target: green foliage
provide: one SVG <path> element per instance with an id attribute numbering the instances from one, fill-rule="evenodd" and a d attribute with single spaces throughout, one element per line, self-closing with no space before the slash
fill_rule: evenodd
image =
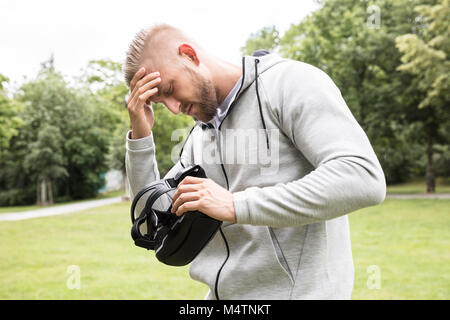
<path id="1" fill-rule="evenodd" d="M 439 150 L 445 159 L 446 149 L 442 147 L 449 143 L 448 138 L 441 133 L 440 126 L 448 122 L 449 111 L 418 109 L 418 106 L 437 101 L 448 108 L 449 85 L 448 52 L 449 35 L 448 18 L 448 0 L 388 0 L 380 1 L 340 0 L 321 1 L 322 7 L 307 17 L 297 25 L 293 25 L 276 41 L 265 45 L 285 57 L 309 63 L 322 69 L 331 77 L 339 88 L 350 109 L 366 132 L 381 162 L 388 183 L 400 182 L 409 179 L 412 175 L 423 174 L 427 160 L 425 152 L 431 136 L 433 147 Z M 267 43 L 271 37 L 264 36 L 264 29 L 258 33 L 251 35 L 245 47 L 251 50 L 253 43 Z M 398 50 L 399 42 L 402 49 L 412 48 L 408 56 Z M 401 70 L 421 70 L 413 72 L 399 72 L 399 65 Z M 421 43 L 414 39 L 420 39 L 422 34 L 424 39 Z"/>
<path id="2" fill-rule="evenodd" d="M 154 139 L 156 151 L 156 157 L 158 164 L 160 175 L 163 176 L 167 173 L 174 164 L 173 160 L 178 160 L 178 153 L 182 144 L 182 138 L 186 137 L 189 130 L 194 124 L 193 118 L 179 114 L 177 115 L 172 114 L 163 104 L 153 104 L 153 108 L 155 121 L 152 131 Z"/>
<path id="3" fill-rule="evenodd" d="M 37 134 L 37 140 L 31 143 L 30 144 L 30 152 L 24 157 L 24 166 L 25 172 L 36 179 L 43 178 L 48 178 L 56 180 L 69 176 L 65 167 L 65 161 L 62 150 L 63 143 L 60 129 L 50 124 L 44 124 Z"/>
<path id="4" fill-rule="evenodd" d="M 241 53 L 244 55 L 251 55 L 255 50 L 262 49 L 268 50 L 270 52 L 274 51 L 278 44 L 279 40 L 279 32 L 275 26 L 265 27 L 253 34 L 251 34 L 245 45 L 246 46 L 241 47 Z"/>
<path id="5" fill-rule="evenodd" d="M 440 0 L 433 3 L 435 4 L 415 6 L 415 11 L 419 13 L 422 20 L 423 27 L 419 30 L 418 34 L 406 34 L 396 38 L 396 44 L 399 50 L 403 55 L 401 58 L 402 64 L 397 68 L 412 74 L 419 79 L 419 89 L 427 93 L 419 105 L 419 108 L 425 107 L 444 108 L 448 111 L 450 99 L 450 30 L 448 21 L 450 14 L 450 0 Z"/>
<path id="6" fill-rule="evenodd" d="M 67 199 L 76 199 L 95 196 L 98 190 L 104 183 L 99 174 L 107 170 L 106 159 L 108 148 L 108 132 L 112 127 L 114 116 L 103 107 L 95 104 L 96 100 L 86 91 L 70 88 L 60 74 L 55 71 L 52 60 L 44 64 L 37 78 L 24 84 L 15 97 L 24 107 L 19 116 L 24 120 L 17 135 L 11 141 L 11 146 L 7 151 L 2 162 L 3 168 L 0 178 L 0 193 L 18 189 L 28 198 L 18 197 L 15 202 L 9 196 L 6 202 L 1 205 L 26 204 L 35 201 L 36 184 L 43 179 L 51 182 L 54 195 Z"/>
<path id="7" fill-rule="evenodd" d="M 19 107 L 16 102 L 8 97 L 5 91 L 4 87 L 4 83 L 8 83 L 8 78 L 0 74 L 0 164 L 2 159 L 2 155 L 5 149 L 9 147 L 11 138 L 18 134 L 18 129 L 22 123 L 21 119 L 18 117 Z"/>
<path id="8" fill-rule="evenodd" d="M 127 132 L 130 128 L 129 121 L 124 120 L 124 121 L 117 125 L 116 129 L 112 132 L 108 156 L 108 163 L 110 168 L 113 169 L 119 170 L 123 173 L 125 173 L 125 162 L 126 146 L 125 142 L 126 136 L 125 136 Z"/>
<path id="9" fill-rule="evenodd" d="M 49 189 L 50 201 L 55 193 L 55 202 L 94 197 L 104 183 L 104 173 L 110 169 L 118 169 L 125 173 L 125 136 L 130 127 L 129 115 L 124 100 L 129 90 L 122 81 L 121 64 L 108 60 L 94 60 L 89 63 L 82 77 L 78 78 L 72 86 L 55 70 L 53 56 L 43 63 L 37 77 L 23 84 L 13 99 L 9 99 L 0 86 L 0 124 L 7 123 L 0 127 L 0 141 L 2 148 L 0 163 L 2 169 L 0 173 L 0 205 L 22 205 L 38 202 L 42 189 Z M 164 105 L 154 105 L 155 121 L 153 132 L 157 151 L 157 159 L 162 176 L 173 166 L 172 156 L 182 143 L 181 138 L 186 137 L 187 131 L 193 124 L 193 120 L 189 117 L 171 114 Z M 7 80 L 2 77 L 0 83 Z"/>
<path id="10" fill-rule="evenodd" d="M 122 64 L 111 60 L 90 60 L 84 72 L 84 73 L 79 82 L 86 84 L 95 91 L 95 90 L 104 89 L 108 87 L 125 86 L 123 82 L 122 71 Z"/>

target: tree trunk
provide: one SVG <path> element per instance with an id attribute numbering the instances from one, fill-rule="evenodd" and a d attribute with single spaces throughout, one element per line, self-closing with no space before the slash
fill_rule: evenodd
<path id="1" fill-rule="evenodd" d="M 433 130 L 430 126 L 427 129 L 427 160 L 426 175 L 427 193 L 434 193 L 435 191 L 435 179 L 433 165 Z"/>
<path id="2" fill-rule="evenodd" d="M 49 199 L 48 204 L 54 205 L 52 204 L 54 204 L 53 195 L 52 182 L 53 181 L 49 180 L 47 185 L 48 187 L 48 191 Z"/>
<path id="3" fill-rule="evenodd" d="M 41 196 L 40 188 L 40 184 L 41 186 L 40 180 L 37 180 L 36 187 L 36 205 L 40 205 L 41 203 L 41 199 L 40 194 Z"/>
<path id="4" fill-rule="evenodd" d="M 41 193 L 41 205 L 46 205 L 47 203 L 47 196 L 46 183 L 46 179 L 42 179 L 41 182 L 41 187 L 40 185 Z"/>

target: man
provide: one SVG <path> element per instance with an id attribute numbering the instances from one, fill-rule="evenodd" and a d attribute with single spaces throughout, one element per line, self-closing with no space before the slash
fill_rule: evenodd
<path id="1" fill-rule="evenodd" d="M 159 25 L 139 32 L 130 46 L 124 68 L 125 77 L 131 93 L 127 103 L 132 127 L 127 136 L 126 164 L 132 195 L 159 177 L 151 131 L 154 121 L 149 102 L 162 102 L 175 114 L 182 112 L 195 118 L 196 124 L 186 142 L 180 159 L 166 176 L 172 176 L 187 164 L 201 164 L 209 179 L 186 177 L 173 196 L 173 213 L 178 215 L 197 210 L 224 222 L 218 233 L 190 265 L 190 277 L 209 285 L 208 299 L 350 299 L 353 286 L 353 265 L 347 214 L 363 207 L 379 204 L 384 200 L 386 187 L 383 171 L 366 135 L 349 110 L 338 89 L 325 73 L 310 65 L 259 52 L 254 56 L 243 57 L 241 66 L 230 64 L 209 54 L 179 30 L 167 25 Z"/>

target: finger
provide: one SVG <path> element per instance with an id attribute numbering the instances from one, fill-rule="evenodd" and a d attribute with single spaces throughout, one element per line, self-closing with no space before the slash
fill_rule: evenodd
<path id="1" fill-rule="evenodd" d="M 162 78 L 158 77 L 157 78 L 150 81 L 146 83 L 139 88 L 137 88 L 136 94 L 140 95 L 147 91 L 148 90 L 154 87 L 155 87 L 160 84 Z"/>
<path id="2" fill-rule="evenodd" d="M 145 104 L 146 104 L 146 102 L 150 97 L 154 95 L 158 92 L 158 87 L 157 89 L 156 87 L 149 90 L 148 90 L 142 94 L 138 97 L 140 103 Z"/>
<path id="3" fill-rule="evenodd" d="M 157 82 L 162 80 L 156 80 L 156 79 L 160 76 L 155 76 L 156 73 L 151 73 L 153 74 L 149 74 L 137 82 L 130 94 L 130 102 L 134 100 L 132 99 L 142 94 L 144 92 L 142 91 L 138 91 L 140 90 L 142 86 L 146 85 L 148 82 L 156 81 L 156 84 L 158 84 Z"/>
<path id="4" fill-rule="evenodd" d="M 188 184 L 197 184 L 205 182 L 205 181 L 209 179 L 204 178 L 200 178 L 191 176 L 186 176 L 180 183 L 179 185 Z"/>
<path id="5" fill-rule="evenodd" d="M 174 201 L 182 194 L 188 192 L 194 192 L 199 190 L 200 188 L 201 187 L 197 184 L 198 185 L 191 185 L 193 184 L 187 185 L 179 185 L 178 186 L 173 196 L 172 195 L 172 200 Z"/>
<path id="6" fill-rule="evenodd" d="M 135 87 L 135 91 L 130 98 L 130 99 L 127 103 L 128 108 L 131 110 L 137 110 L 143 106 L 150 97 L 158 92 L 158 88 L 155 87 L 140 94 L 139 93 Z"/>
<path id="7" fill-rule="evenodd" d="M 139 81 L 145 74 L 145 68 L 143 67 L 141 67 L 135 74 L 132 79 L 130 83 L 130 91 L 132 92 L 138 80 Z"/>
<path id="8" fill-rule="evenodd" d="M 198 200 L 194 201 L 186 202 L 180 206 L 176 212 L 177 217 L 178 216 L 181 216 L 183 213 L 191 211 L 200 211 L 201 205 L 201 200 Z"/>
<path id="9" fill-rule="evenodd" d="M 187 192 L 189 193 L 184 193 L 177 198 L 172 204 L 172 213 L 175 213 L 181 205 L 182 205 L 187 202 L 195 201 L 200 199 L 200 196 L 198 192 Z"/>
<path id="10" fill-rule="evenodd" d="M 134 88 L 134 90 L 138 89 L 148 82 L 153 80 L 159 77 L 160 76 L 159 72 L 152 72 L 154 73 L 150 73 L 145 76 L 138 81 L 137 82 Z"/>

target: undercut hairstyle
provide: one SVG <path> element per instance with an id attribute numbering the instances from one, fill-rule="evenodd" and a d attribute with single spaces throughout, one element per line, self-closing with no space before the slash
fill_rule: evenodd
<path id="1" fill-rule="evenodd" d="M 128 49 L 123 67 L 123 72 L 126 84 L 129 88 L 132 79 L 143 63 L 145 58 L 155 59 L 158 57 L 158 53 L 165 49 L 174 49 L 174 55 L 166 54 L 169 52 L 165 52 L 164 57 L 165 60 L 170 60 L 176 54 L 175 47 L 171 48 L 173 41 L 196 43 L 184 34 L 181 30 L 166 24 L 160 24 L 147 28 L 141 29 L 135 36 L 131 42 Z"/>
<path id="2" fill-rule="evenodd" d="M 130 86 L 130 83 L 136 72 L 138 71 L 141 60 L 142 54 L 144 50 L 146 40 L 149 30 L 147 29 L 141 29 L 135 36 L 133 40 L 130 44 L 127 52 L 125 62 L 123 66 L 123 70 L 125 81 L 128 87 Z"/>

